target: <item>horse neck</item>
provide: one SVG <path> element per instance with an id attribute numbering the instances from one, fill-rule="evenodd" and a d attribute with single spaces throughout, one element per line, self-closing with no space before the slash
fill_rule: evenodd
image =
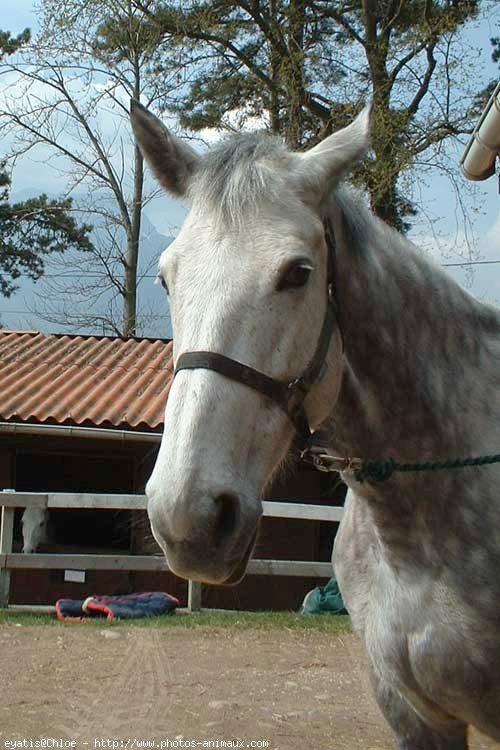
<path id="1" fill-rule="evenodd" d="M 332 417 L 333 442 L 340 454 L 372 459 L 392 458 L 404 462 L 427 461 L 498 452 L 500 440 L 496 417 L 484 419 L 485 412 L 496 414 L 500 408 L 498 379 L 495 375 L 499 356 L 500 318 L 495 310 L 475 301 L 441 270 L 430 263 L 406 240 L 365 211 L 359 230 L 353 227 L 353 218 L 337 205 L 333 213 L 337 246 L 337 292 L 345 343 L 345 370 L 339 398 Z M 393 489 L 398 480 L 389 483 Z M 385 493 L 382 487 L 375 494 Z"/>

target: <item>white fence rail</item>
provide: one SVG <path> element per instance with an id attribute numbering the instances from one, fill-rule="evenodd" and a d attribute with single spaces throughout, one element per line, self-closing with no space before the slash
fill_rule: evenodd
<path id="1" fill-rule="evenodd" d="M 149 555 L 41 554 L 13 553 L 14 521 L 15 508 L 33 507 L 55 509 L 145 510 L 148 504 L 144 495 L 118 495 L 59 493 L 26 493 L 4 490 L 0 495 L 1 516 L 0 535 L 0 607 L 8 607 L 10 588 L 10 571 L 16 569 L 118 570 L 137 571 L 169 571 L 164 557 Z M 247 570 L 248 574 L 322 577 L 329 578 L 332 572 L 330 563 L 309 561 L 275 560 L 255 560 L 250 561 Z M 323 506 L 294 503 L 263 501 L 263 515 L 269 517 L 336 522 L 342 519 L 343 508 L 336 506 Z M 188 581 L 188 608 L 193 611 L 201 609 L 201 583 Z"/>

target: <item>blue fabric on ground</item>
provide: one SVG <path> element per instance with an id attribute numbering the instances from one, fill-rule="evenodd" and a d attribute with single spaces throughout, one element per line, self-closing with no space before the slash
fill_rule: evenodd
<path id="1" fill-rule="evenodd" d="M 111 619 L 131 619 L 156 616 L 173 612 L 180 602 L 174 597 L 164 592 L 147 592 L 118 596 L 93 596 L 83 600 L 61 599 L 56 602 L 56 612 L 59 619 L 94 619 L 98 617 Z"/>

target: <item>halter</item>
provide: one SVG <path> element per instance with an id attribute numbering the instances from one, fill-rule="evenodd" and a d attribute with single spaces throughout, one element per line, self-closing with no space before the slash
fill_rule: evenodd
<path id="1" fill-rule="evenodd" d="M 325 224 L 325 238 L 327 246 L 327 279 L 326 283 L 327 305 L 322 327 L 313 357 L 301 375 L 287 383 L 273 378 L 247 365 L 218 353 L 203 351 L 186 352 L 180 355 L 177 361 L 174 376 L 181 370 L 205 369 L 214 371 L 230 379 L 243 384 L 264 395 L 276 403 L 287 415 L 294 425 L 298 435 L 298 447 L 302 452 L 308 446 L 311 436 L 310 426 L 304 406 L 304 402 L 311 388 L 323 375 L 326 368 L 326 358 L 335 323 L 340 331 L 343 352 L 344 340 L 335 299 L 336 253 L 336 243 L 331 225 L 328 220 Z"/>
<path id="2" fill-rule="evenodd" d="M 249 366 L 218 353 L 199 351 L 183 353 L 178 359 L 174 376 L 182 369 L 208 369 L 247 386 L 271 399 L 285 412 L 295 426 L 301 458 L 320 471 L 329 472 L 350 472 L 357 482 L 385 482 L 396 472 L 422 472 L 446 470 L 500 463 L 500 454 L 470 457 L 445 461 L 410 463 L 400 463 L 391 458 L 383 460 L 366 460 L 359 458 L 334 456 L 328 452 L 328 441 L 323 444 L 320 435 L 315 436 L 314 445 L 304 402 L 311 388 L 322 377 L 326 368 L 326 359 L 333 330 L 336 322 L 341 337 L 342 353 L 345 349 L 343 332 L 335 299 L 336 285 L 336 243 L 331 223 L 327 220 L 324 227 L 327 250 L 327 268 L 326 281 L 327 305 L 323 323 L 314 355 L 301 375 L 287 383 L 273 378 Z"/>

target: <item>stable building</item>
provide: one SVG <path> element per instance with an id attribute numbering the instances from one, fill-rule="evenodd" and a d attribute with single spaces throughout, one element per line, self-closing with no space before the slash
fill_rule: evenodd
<path id="1" fill-rule="evenodd" d="M 165 406 L 173 376 L 172 341 L 160 339 L 67 335 L 44 335 L 35 331 L 4 331 L 0 331 L 0 491 L 142 495 L 160 444 Z M 161 554 L 151 534 L 145 511 L 118 511 L 95 508 L 50 510 L 50 533 L 38 551 L 59 554 L 128 555 Z M 187 603 L 187 582 L 166 571 L 130 571 L 120 568 L 113 570 L 82 570 L 77 577 L 66 570 L 16 569 L 11 574 L 9 602 L 29 604 L 53 604 L 60 597 L 83 598 L 92 594 L 114 594 L 145 590 L 165 590 Z M 239 585 L 232 587 L 203 586 L 202 606 L 244 610 L 298 609 L 306 591 L 321 582 L 315 578 L 261 575 L 247 575 Z M 329 561 L 337 524 L 317 521 L 264 517 L 254 559 Z M 270 499 L 319 505 L 341 505 L 344 493 L 334 477 L 300 466 L 286 481 L 273 488 Z M 15 516 L 14 553 L 22 550 L 21 509 Z"/>

